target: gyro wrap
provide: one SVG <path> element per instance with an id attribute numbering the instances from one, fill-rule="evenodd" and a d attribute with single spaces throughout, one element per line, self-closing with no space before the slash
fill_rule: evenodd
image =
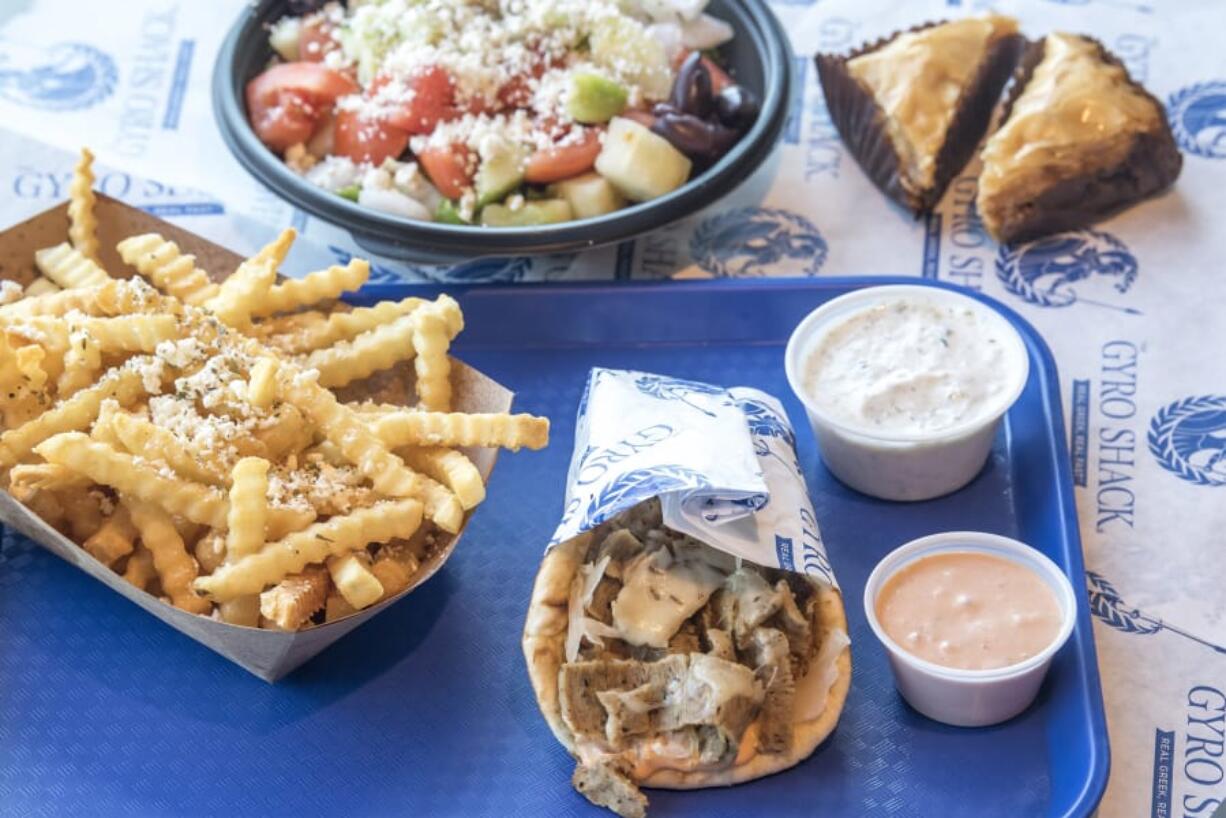
<path id="1" fill-rule="evenodd" d="M 837 587 L 797 457 L 795 433 L 781 404 L 773 396 L 749 387 L 726 388 L 649 373 L 593 368 L 579 406 L 574 453 L 567 479 L 564 514 L 549 547 L 569 540 L 645 500 L 659 497 L 666 526 L 756 565 L 803 573 Z"/>

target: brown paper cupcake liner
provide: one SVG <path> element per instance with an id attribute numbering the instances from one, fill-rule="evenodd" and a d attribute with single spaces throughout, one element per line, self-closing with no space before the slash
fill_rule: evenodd
<path id="1" fill-rule="evenodd" d="M 985 225 L 1000 243 L 1010 243 L 1030 240 L 1053 233 L 1088 226 L 1162 191 L 1175 182 L 1182 168 L 1182 158 L 1165 114 L 1157 129 L 1136 134 L 1124 160 L 1112 167 L 1070 178 L 1056 179 L 1028 198 L 1003 202 L 997 207 L 986 208 L 980 203 Z M 1045 39 L 1029 43 L 1018 63 L 1003 103 L 1002 126 L 1008 122 L 1014 105 L 1029 83 L 1045 52 Z M 1128 74 L 1126 66 L 1097 39 L 1085 37 L 1097 47 L 1099 60 L 1123 68 L 1130 84 L 1164 112 L 1162 103 Z"/>
<path id="2" fill-rule="evenodd" d="M 1024 41 L 1019 35 L 1007 36 L 993 43 L 960 101 L 941 148 L 937 155 L 933 183 L 922 189 L 913 189 L 906 182 L 901 160 L 889 136 L 884 112 L 872 96 L 848 71 L 846 63 L 857 57 L 884 47 L 902 34 L 924 30 L 945 23 L 940 21 L 927 23 L 894 33 L 864 45 L 846 54 L 818 54 L 815 59 L 829 113 L 844 142 L 860 166 L 881 191 L 917 215 L 935 206 L 954 177 L 965 167 L 985 133 L 1001 90 L 1011 74 Z"/>

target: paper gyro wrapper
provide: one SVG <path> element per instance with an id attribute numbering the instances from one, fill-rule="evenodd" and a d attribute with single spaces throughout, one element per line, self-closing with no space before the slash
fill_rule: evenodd
<path id="1" fill-rule="evenodd" d="M 396 596 L 337 621 L 294 632 L 243 627 L 184 612 L 131 585 L 6 493 L 0 492 L 0 520 L 85 572 L 176 629 L 265 680 L 273 682 L 301 665 L 349 632 L 393 604 L 434 574 L 451 554 L 462 532 L 451 537 L 440 532 L 435 547 L 426 555 L 408 589 Z M 242 260 L 240 256 L 164 221 L 98 193 L 96 212 L 99 221 L 100 257 L 105 268 L 114 276 L 136 275 L 122 261 L 114 249 L 116 242 L 131 235 L 156 232 L 177 243 L 184 252 L 196 255 L 198 264 L 218 280 L 226 278 Z M 66 203 L 0 233 L 0 278 L 27 284 L 38 274 L 32 259 L 36 250 L 65 241 L 68 221 Z M 454 410 L 465 412 L 508 412 L 514 394 L 485 375 L 452 359 L 452 378 Z M 378 401 L 409 403 L 413 394 L 413 366 L 399 366 L 337 391 L 343 400 L 358 400 L 368 397 Z M 465 449 L 487 482 L 496 458 L 496 449 Z"/>
<path id="2" fill-rule="evenodd" d="M 564 516 L 549 546 L 565 542 L 645 500 L 659 497 L 666 526 L 757 565 L 807 574 L 837 588 L 796 453 L 794 432 L 779 401 L 764 392 L 740 386 L 730 389 L 653 374 L 597 368 L 592 371 L 579 407 L 573 459 L 568 473 Z"/>
<path id="3" fill-rule="evenodd" d="M 644 786 L 682 789 L 739 783 L 791 767 L 808 756 L 833 729 L 844 704 L 850 678 L 849 639 L 841 597 L 822 540 L 797 455 L 794 431 L 781 404 L 771 395 L 746 387 L 725 388 L 647 373 L 593 368 L 578 410 L 574 453 L 568 474 L 563 518 L 548 546 L 536 583 L 525 626 L 523 646 L 538 704 L 556 737 L 581 760 L 586 753 L 562 718 L 557 678 L 567 655 L 568 600 L 594 528 L 651 498 L 659 498 L 664 525 L 750 563 L 805 575 L 819 591 L 817 634 L 822 640 L 801 683 L 814 686 L 807 705 L 797 705 L 793 743 L 788 751 L 773 755 L 759 754 L 721 769 L 656 769 L 636 780 Z"/>

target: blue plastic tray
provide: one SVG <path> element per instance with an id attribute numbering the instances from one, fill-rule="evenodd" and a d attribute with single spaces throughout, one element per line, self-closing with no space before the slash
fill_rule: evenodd
<path id="1" fill-rule="evenodd" d="M 1083 569 L 1054 362 L 1034 330 L 1006 309 L 1028 343 L 1033 373 L 984 471 L 969 487 L 945 499 L 908 505 L 874 501 L 843 487 L 825 471 L 783 373 L 782 352 L 789 331 L 809 309 L 851 289 L 895 279 L 489 288 L 460 293 L 469 325 L 458 346 L 458 355 L 519 392 L 517 407 L 554 419 L 554 443 L 546 452 L 502 456 L 489 492 L 456 553 L 437 578 L 273 687 L 165 626 L 23 538 L 6 532 L 0 557 L 0 812 L 9 815 L 600 815 L 568 785 L 573 763 L 547 730 L 529 688 L 519 642 L 525 607 L 542 550 L 559 516 L 576 404 L 589 366 L 631 367 L 724 384 L 757 386 L 782 397 L 799 431 L 800 452 L 826 542 L 844 591 L 853 644 L 853 688 L 836 734 L 794 770 L 729 790 L 650 793 L 653 816 L 840 816 L 1083 816 L 1094 809 L 1107 783 L 1108 745 L 1088 609 L 1080 597 L 1077 626 L 1033 708 L 1005 725 L 979 731 L 944 727 L 913 713 L 895 693 L 883 652 L 866 625 L 860 602 L 864 581 L 877 560 L 905 540 L 946 529 L 980 529 L 1017 537 L 1040 548 L 1081 585 Z M 384 289 L 362 298 L 404 296 L 406 288 Z"/>

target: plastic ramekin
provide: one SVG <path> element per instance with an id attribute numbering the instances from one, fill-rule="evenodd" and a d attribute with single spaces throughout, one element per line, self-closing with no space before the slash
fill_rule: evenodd
<path id="1" fill-rule="evenodd" d="M 915 285 L 889 285 L 859 289 L 825 303 L 803 319 L 790 337 L 785 354 L 785 371 L 791 388 L 804 405 L 824 463 L 838 479 L 860 492 L 887 500 L 916 501 L 929 499 L 956 491 L 974 479 L 987 460 L 1002 417 L 1022 393 L 1029 375 L 1029 356 L 1020 334 L 1003 315 L 979 300 L 943 288 Z M 1014 363 L 1010 386 L 993 405 L 986 406 L 969 421 L 941 431 L 909 435 L 873 433 L 840 421 L 819 408 L 803 387 L 806 359 L 836 320 L 883 301 L 897 299 L 924 301 L 970 308 L 999 330 L 999 334 L 1011 348 L 1006 352 Z"/>
<path id="2" fill-rule="evenodd" d="M 1055 563 L 1035 549 L 1014 539 L 982 532 L 946 532 L 917 539 L 900 547 L 881 560 L 869 577 L 864 591 L 864 605 L 870 627 L 886 649 L 897 689 L 913 708 L 931 719 L 954 726 L 977 727 L 1001 723 L 1021 713 L 1034 701 L 1055 654 L 1071 636 L 1076 616 L 1076 599 L 1071 583 Z M 1054 640 L 1039 653 L 1024 661 L 1007 667 L 983 670 L 966 670 L 946 667 L 926 661 L 908 652 L 885 633 L 876 615 L 877 597 L 887 580 L 902 568 L 924 557 L 951 552 L 984 553 L 1002 557 L 1034 571 L 1053 591 L 1062 613 L 1062 624 Z"/>

